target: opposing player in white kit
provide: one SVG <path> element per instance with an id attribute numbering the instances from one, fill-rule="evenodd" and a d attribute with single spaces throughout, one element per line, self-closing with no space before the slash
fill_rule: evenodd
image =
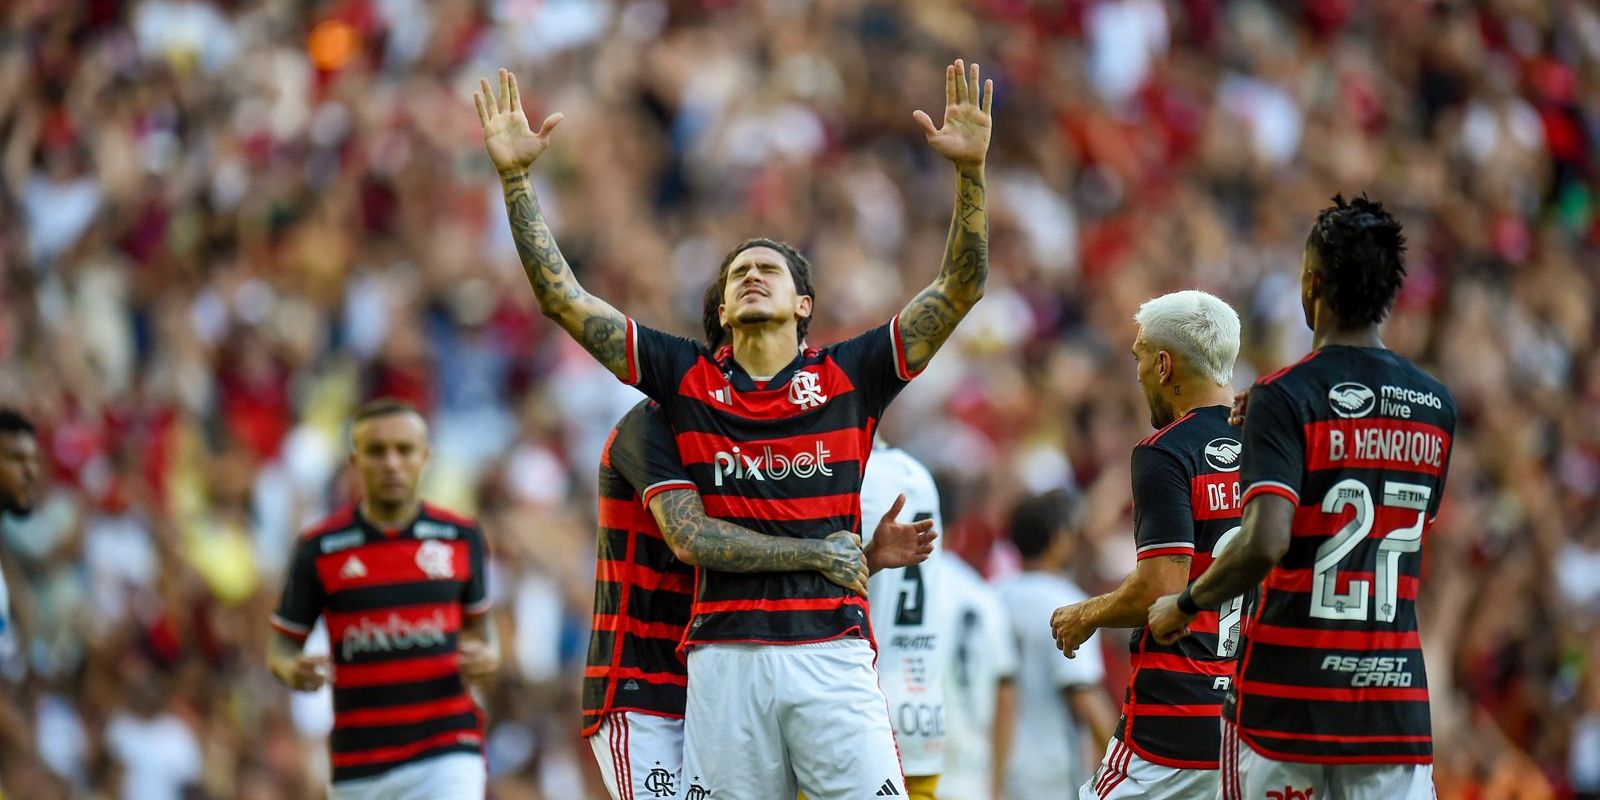
<path id="1" fill-rule="evenodd" d="M 889 702 L 890 715 L 905 777 L 907 796 L 920 800 L 934 800 L 944 762 L 946 721 L 943 676 L 946 640 L 939 625 L 944 597 L 940 547 L 935 539 L 933 553 L 924 563 L 877 572 L 869 580 L 870 619 L 878 647 L 877 668 L 881 687 Z M 904 451 L 890 447 L 877 439 L 864 475 L 861 493 L 862 519 L 880 519 L 901 494 L 906 498 L 900 517 L 902 521 L 932 520 L 935 531 L 943 530 L 937 490 L 929 470 Z"/>
<path id="2" fill-rule="evenodd" d="M 1005 796 L 1011 800 L 1065 797 L 1089 776 L 1087 746 L 1102 749 L 1112 734 L 1116 716 L 1103 683 L 1104 667 L 1097 636 L 1090 637 L 1076 659 L 1063 659 L 1048 624 L 1054 609 L 1085 600 L 1086 594 L 1060 572 L 1072 559 L 1077 500 L 1060 491 L 1023 499 L 1012 512 L 1009 532 L 1023 559 L 1024 571 L 997 586 L 1010 619 L 1019 650 L 1018 711 L 1005 778 Z M 1086 727 L 1091 738 L 1087 744 L 1082 737 Z"/>
<path id="3" fill-rule="evenodd" d="M 944 770 L 937 789 L 940 800 L 994 800 L 1001 784 L 1015 722 L 1017 657 L 1016 644 L 1005 609 L 993 587 L 957 554 L 948 550 L 940 565 L 942 620 L 937 628 L 948 641 L 944 649 L 948 658 L 945 668 L 946 747 Z"/>

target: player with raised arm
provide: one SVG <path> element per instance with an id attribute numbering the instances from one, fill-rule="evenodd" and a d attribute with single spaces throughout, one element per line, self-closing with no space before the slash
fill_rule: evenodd
<path id="1" fill-rule="evenodd" d="M 358 409 L 352 421 L 350 462 L 364 488 L 361 502 L 334 513 L 296 541 L 279 605 L 271 620 L 276 632 L 269 646 L 268 665 L 273 675 L 296 691 L 314 691 L 331 681 L 335 724 L 330 740 L 334 800 L 482 799 L 486 788 L 482 716 L 466 685 L 484 685 L 498 670 L 499 657 L 491 627 L 486 582 L 487 543 L 477 524 L 420 500 L 418 484 L 429 453 L 426 422 L 414 408 L 397 400 L 374 400 Z M 301 647 L 319 615 L 325 618 L 334 657 L 305 654 Z"/>
<path id="2" fill-rule="evenodd" d="M 1132 670 L 1117 731 L 1096 774 L 1079 790 L 1081 800 L 1180 800 L 1213 797 L 1217 792 L 1221 705 L 1232 674 L 1244 604 L 1238 597 L 1216 612 L 1204 612 L 1192 626 L 1196 635 L 1168 645 L 1154 641 L 1145 625 L 1149 607 L 1160 596 L 1176 592 L 1198 577 L 1238 531 L 1240 444 L 1228 422 L 1232 374 L 1240 342 L 1239 316 L 1222 300 L 1200 291 L 1181 291 L 1143 303 L 1135 317 L 1139 329 L 1132 350 L 1155 432 L 1135 446 L 1131 459 L 1136 567 L 1114 591 L 1056 610 L 1050 622 L 1059 647 L 1069 658 L 1099 628 L 1136 628 L 1129 641 Z"/>
<path id="3" fill-rule="evenodd" d="M 670 428 L 654 401 L 642 401 L 620 419 L 602 451 L 599 480 L 599 532 L 593 624 L 582 692 L 583 725 L 611 798 L 675 797 L 681 778 L 687 671 L 675 651 L 689 623 L 695 566 L 734 572 L 815 570 L 837 585 L 865 594 L 871 571 L 916 564 L 933 552 L 933 521 L 895 522 L 903 497 L 884 513 L 865 553 L 856 534 L 843 530 L 821 540 L 773 537 L 707 517 L 697 490 L 680 460 Z"/>
<path id="4" fill-rule="evenodd" d="M 914 114 L 933 148 L 955 166 L 957 198 L 943 263 L 936 279 L 887 324 L 824 349 L 801 349 L 815 298 L 808 261 L 788 245 L 758 238 L 733 248 L 719 270 L 720 322 L 731 331 L 732 346 L 718 351 L 641 326 L 581 287 L 558 250 L 533 195 L 527 170 L 547 146 L 561 115 L 552 113 L 535 132 L 524 117 L 514 77 L 501 71 L 499 91 L 474 95 L 488 153 L 502 180 L 514 240 L 540 307 L 613 373 L 659 402 L 674 432 L 679 453 L 709 514 L 773 536 L 812 539 L 859 528 L 861 476 L 877 423 L 893 398 L 927 363 L 982 294 L 988 270 L 984 164 L 989 140 L 992 87 L 958 61 L 946 69 L 946 108 L 943 128 L 920 111 Z M 812 571 L 739 573 L 699 568 L 692 620 L 684 642 L 688 657 L 685 769 L 686 796 L 789 799 L 799 787 L 814 800 L 906 793 L 883 694 L 876 683 L 865 599 Z"/>
<path id="5" fill-rule="evenodd" d="M 1149 624 L 1158 641 L 1170 642 L 1192 630 L 1197 614 L 1259 585 L 1261 590 L 1244 631 L 1235 683 L 1223 710 L 1222 798 L 1256 798 L 1278 794 L 1322 800 L 1430 800 L 1433 795 L 1430 715 L 1416 607 L 1423 540 L 1440 507 L 1456 418 L 1453 399 L 1443 385 L 1383 345 L 1378 332 L 1403 282 L 1405 242 L 1400 223 L 1379 204 L 1362 197 L 1349 202 L 1340 197 L 1318 215 L 1305 247 L 1301 280 L 1304 315 L 1314 333 L 1312 353 L 1300 362 L 1260 379 L 1250 391 L 1243 429 L 1243 530 L 1201 577 L 1181 593 L 1162 597 L 1150 609 Z"/>

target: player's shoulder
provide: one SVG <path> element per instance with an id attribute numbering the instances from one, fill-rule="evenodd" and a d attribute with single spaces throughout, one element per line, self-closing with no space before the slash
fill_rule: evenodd
<path id="1" fill-rule="evenodd" d="M 1194 410 L 1143 440 L 1134 448 L 1133 459 L 1136 469 L 1143 465 L 1158 468 L 1167 457 L 1176 461 L 1192 474 L 1204 472 L 1228 472 L 1238 468 L 1242 448 L 1238 429 L 1228 424 L 1229 409 L 1222 406 L 1209 406 Z"/>
<path id="2" fill-rule="evenodd" d="M 419 538 L 434 538 L 451 539 L 460 537 L 469 538 L 481 536 L 481 527 L 476 519 L 427 502 L 421 505 L 420 517 L 413 526 L 413 533 Z"/>
<path id="3" fill-rule="evenodd" d="M 324 538 L 338 534 L 354 532 L 360 535 L 360 527 L 355 504 L 349 504 L 332 512 L 301 532 L 300 540 L 308 542 L 315 542 Z"/>

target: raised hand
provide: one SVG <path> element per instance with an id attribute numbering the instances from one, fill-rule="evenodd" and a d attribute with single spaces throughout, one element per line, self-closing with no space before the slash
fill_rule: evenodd
<path id="1" fill-rule="evenodd" d="M 933 552 L 933 542 L 937 537 L 932 520 L 925 520 L 903 523 L 896 520 L 905 503 L 905 494 L 900 494 L 878 523 L 871 542 L 866 549 L 866 561 L 870 573 L 881 569 L 903 567 L 924 562 Z"/>
<path id="2" fill-rule="evenodd" d="M 554 129 L 565 116 L 560 113 L 553 113 L 546 117 L 537 131 L 532 130 L 524 113 L 515 76 L 505 68 L 498 71 L 499 91 L 493 92 L 487 79 L 480 79 L 480 91 L 474 93 L 473 97 L 483 131 L 486 150 L 497 171 L 502 177 L 527 171 L 548 146 Z"/>
<path id="3" fill-rule="evenodd" d="M 868 570 L 865 555 L 861 547 L 860 537 L 852 532 L 842 530 L 829 535 L 824 541 L 826 555 L 817 570 L 830 581 L 863 597 L 867 595 Z"/>
<path id="4" fill-rule="evenodd" d="M 928 114 L 920 110 L 915 111 L 913 116 L 935 151 L 958 167 L 981 167 L 985 161 L 992 125 L 990 113 L 993 96 L 993 80 L 980 82 L 980 65 L 973 63 L 969 71 L 960 58 L 947 67 L 945 76 L 946 102 L 942 127 L 936 127 Z"/>

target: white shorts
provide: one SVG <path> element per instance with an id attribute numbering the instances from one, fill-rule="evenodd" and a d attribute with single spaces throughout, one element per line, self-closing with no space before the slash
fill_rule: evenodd
<path id="1" fill-rule="evenodd" d="M 605 716 L 596 732 L 588 738 L 611 800 L 653 800 L 682 797 L 681 778 L 684 735 L 684 720 L 636 712 L 615 712 Z"/>
<path id="2" fill-rule="evenodd" d="M 486 793 L 486 766 L 482 756 L 468 753 L 450 753 L 404 764 L 371 777 L 333 783 L 330 790 L 330 800 L 484 800 Z"/>
<path id="3" fill-rule="evenodd" d="M 1079 800 L 1190 800 L 1216 797 L 1219 785 L 1218 770 L 1182 769 L 1152 763 L 1139 756 L 1119 738 L 1113 737 L 1108 744 L 1107 751 L 1095 773 L 1079 790 Z"/>
<path id="4" fill-rule="evenodd" d="M 883 692 L 879 688 L 871 645 L 863 639 L 848 638 L 810 645 L 708 645 L 695 647 L 688 655 L 688 688 L 682 797 L 686 800 L 794 800 L 799 789 L 811 800 L 856 800 L 878 796 L 903 797 L 907 794 Z"/>
<path id="5" fill-rule="evenodd" d="M 1221 784 L 1217 799 L 1222 800 L 1243 800 L 1270 796 L 1284 800 L 1435 800 L 1432 764 L 1327 765 L 1308 763 L 1274 761 L 1261 755 L 1240 739 L 1236 727 L 1224 719 Z"/>

